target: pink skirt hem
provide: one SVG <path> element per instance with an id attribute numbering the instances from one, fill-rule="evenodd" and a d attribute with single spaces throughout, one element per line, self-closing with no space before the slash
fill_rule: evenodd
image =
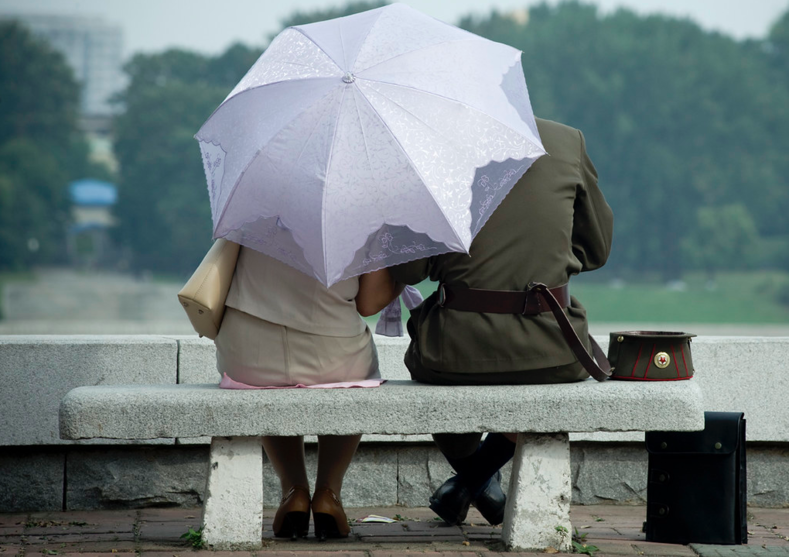
<path id="1" fill-rule="evenodd" d="M 372 379 L 360 381 L 328 383 L 311 385 L 306 385 L 302 384 L 283 386 L 253 386 L 238 382 L 223 374 L 219 387 L 223 389 L 245 390 L 246 389 L 284 389 L 301 388 L 324 389 L 349 388 L 373 388 L 378 387 L 386 381 L 382 379 Z"/>

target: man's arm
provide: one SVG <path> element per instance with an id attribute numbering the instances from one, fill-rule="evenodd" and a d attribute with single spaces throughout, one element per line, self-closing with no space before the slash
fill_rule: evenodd
<path id="1" fill-rule="evenodd" d="M 590 271 L 603 266 L 607 260 L 611 249 L 613 230 L 613 213 L 598 186 L 598 178 L 596 170 L 586 151 L 585 141 L 583 136 L 579 130 L 580 142 L 579 171 L 582 182 L 578 185 L 575 202 L 572 241 L 573 252 L 583 265 L 582 271 Z"/>
<path id="2" fill-rule="evenodd" d="M 396 282 L 403 283 L 409 285 L 414 285 L 419 283 L 428 278 L 430 271 L 430 266 L 431 258 L 423 258 L 406 263 L 390 267 L 389 268 L 391 275 Z"/>

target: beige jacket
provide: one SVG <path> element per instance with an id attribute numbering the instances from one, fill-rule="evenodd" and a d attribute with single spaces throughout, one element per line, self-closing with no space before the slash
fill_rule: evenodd
<path id="1" fill-rule="evenodd" d="M 312 334 L 335 337 L 353 337 L 364 332 L 366 325 L 357 312 L 355 302 L 359 286 L 358 278 L 346 279 L 327 288 L 315 279 L 275 259 L 251 249 L 241 247 L 233 280 L 225 305 L 267 321 Z"/>

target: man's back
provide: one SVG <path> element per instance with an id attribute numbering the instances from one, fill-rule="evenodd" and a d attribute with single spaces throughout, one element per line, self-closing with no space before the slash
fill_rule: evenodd
<path id="1" fill-rule="evenodd" d="M 472 243 L 469 255 L 452 253 L 391 268 L 396 281 L 415 283 L 429 275 L 432 280 L 459 287 L 501 290 L 525 290 L 529 282 L 542 282 L 553 288 L 567 283 L 571 275 L 601 267 L 610 252 L 613 219 L 611 211 L 597 187 L 597 175 L 586 153 L 583 137 L 579 131 L 557 123 L 538 119 L 537 124 L 547 155 L 537 160 L 494 212 Z M 548 368 L 571 364 L 575 361 L 552 315 L 523 316 L 512 314 L 484 314 L 439 308 L 434 294 L 412 316 L 409 331 L 418 342 L 421 364 L 435 371 L 457 373 L 510 372 Z M 575 299 L 566 312 L 582 340 L 587 338 L 585 312 Z"/>

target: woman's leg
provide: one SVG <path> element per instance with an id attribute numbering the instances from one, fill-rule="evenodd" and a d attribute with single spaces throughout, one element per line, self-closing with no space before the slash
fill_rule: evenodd
<path id="1" fill-rule="evenodd" d="M 262 440 L 263 448 L 280 480 L 283 496 L 296 486 L 309 487 L 306 468 L 303 436 L 264 436 Z"/>
<path id="2" fill-rule="evenodd" d="M 345 474 L 352 460 L 362 435 L 337 436 L 325 435 L 318 437 L 318 469 L 315 488 L 329 488 L 339 496 Z"/>

